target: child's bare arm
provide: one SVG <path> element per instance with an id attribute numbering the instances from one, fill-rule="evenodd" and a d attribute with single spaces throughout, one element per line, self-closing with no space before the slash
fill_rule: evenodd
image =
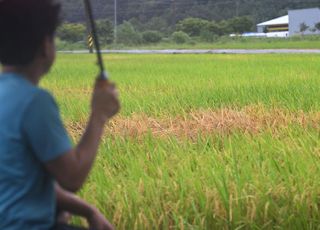
<path id="1" fill-rule="evenodd" d="M 85 217 L 89 224 L 91 229 L 100 230 L 111 230 L 115 229 L 113 227 L 105 218 L 99 211 L 99 210 L 81 199 L 75 195 L 63 189 L 57 184 L 56 184 L 55 188 L 57 200 L 57 207 L 59 210 L 67 212 L 77 216 Z"/>
<path id="2" fill-rule="evenodd" d="M 105 86 L 104 83 L 98 80 L 93 94 L 92 105 L 92 112 L 85 131 L 78 145 L 72 150 L 49 162 L 45 165 L 48 170 L 62 187 L 70 191 L 75 192 L 80 189 L 87 177 L 90 171 L 96 155 L 103 132 L 104 126 L 108 119 L 112 118 L 119 110 L 120 105 L 119 104 L 117 92 L 114 86 L 110 85 Z"/>

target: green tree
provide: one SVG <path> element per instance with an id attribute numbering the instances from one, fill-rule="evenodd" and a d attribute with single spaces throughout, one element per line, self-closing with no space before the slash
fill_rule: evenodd
<path id="1" fill-rule="evenodd" d="M 246 16 L 244 17 L 236 17 L 229 20 L 228 20 L 230 27 L 231 29 L 232 27 L 232 32 L 237 33 L 242 33 L 251 31 L 254 23 L 253 23 L 252 19 Z"/>
<path id="2" fill-rule="evenodd" d="M 213 34 L 219 36 L 224 35 L 225 33 L 223 26 L 221 24 L 217 23 L 214 21 L 210 23 L 209 23 L 205 29 L 212 33 Z"/>
<path id="3" fill-rule="evenodd" d="M 175 43 L 180 44 L 182 44 L 188 42 L 190 39 L 189 35 L 186 33 L 182 31 L 177 31 L 179 32 L 174 32 L 172 35 L 172 39 Z"/>
<path id="4" fill-rule="evenodd" d="M 211 23 L 207 20 L 205 20 L 197 18 L 186 18 L 178 23 L 177 28 L 178 31 L 182 31 L 186 33 L 190 36 L 199 36 L 202 30 L 206 28 Z"/>
<path id="5" fill-rule="evenodd" d="M 161 34 L 157 31 L 146 31 L 142 34 L 142 38 L 145 43 L 156 43 L 160 42 L 162 38 Z"/>
<path id="6" fill-rule="evenodd" d="M 132 18 L 137 18 L 141 24 L 148 24 L 155 17 L 163 19 L 168 26 L 163 28 L 174 28 L 175 23 L 183 19 L 192 17 L 205 19 L 209 21 L 215 20 L 216 21 L 227 20 L 233 17 L 248 15 L 253 19 L 254 23 L 265 21 L 280 16 L 287 14 L 287 9 L 301 9 L 306 8 L 319 7 L 319 0 L 305 0 L 301 1 L 285 0 L 278 1 L 274 0 L 214 0 L 142 0 L 138 1 L 126 0 L 118 0 L 118 20 L 120 24 L 124 21 L 128 21 Z M 83 5 L 83 1 L 75 0 L 63 0 L 62 15 L 63 19 L 69 22 L 85 22 L 85 17 Z M 113 21 L 113 13 L 114 1 L 106 0 L 94 0 L 92 6 L 97 19 L 107 18 Z M 150 28 L 146 27 L 142 30 L 135 28 L 141 31 L 148 30 L 158 30 L 158 28 Z"/>
<path id="7" fill-rule="evenodd" d="M 154 17 L 145 25 L 145 29 L 148 30 L 158 31 L 162 33 L 168 33 L 168 32 L 170 29 L 168 24 L 165 19 L 164 19 L 160 17 Z"/>
<path id="8" fill-rule="evenodd" d="M 320 31 L 320 22 L 319 22 L 315 24 L 315 29 L 319 31 Z"/>
<path id="9" fill-rule="evenodd" d="M 318 30 L 314 27 L 309 29 L 310 32 L 314 33 Z"/>
<path id="10" fill-rule="evenodd" d="M 99 40 L 100 39 L 102 44 L 110 44 L 113 42 L 114 38 L 114 30 L 112 22 L 110 20 L 104 19 L 106 20 L 98 20 L 97 23 L 97 28 L 99 36 Z"/>
<path id="11" fill-rule="evenodd" d="M 224 35 L 229 34 L 233 32 L 233 29 L 229 22 L 227 20 L 223 20 L 218 23 L 218 24 L 221 30 L 221 35 Z"/>
<path id="12" fill-rule="evenodd" d="M 145 25 L 143 23 L 142 24 L 138 18 L 131 18 L 128 22 L 131 24 L 136 31 L 144 31 L 145 29 Z"/>
<path id="13" fill-rule="evenodd" d="M 202 41 L 209 42 L 213 42 L 218 36 L 211 32 L 211 31 L 204 29 L 203 29 L 200 34 L 200 37 Z"/>
<path id="14" fill-rule="evenodd" d="M 57 36 L 62 40 L 70 42 L 75 42 L 84 41 L 86 36 L 86 28 L 83 24 L 75 23 L 65 23 L 60 26 L 57 31 Z"/>
<path id="15" fill-rule="evenodd" d="M 136 45 L 141 43 L 142 41 L 141 35 L 139 34 L 129 22 L 126 21 L 118 27 L 118 42 L 123 44 L 130 45 Z"/>
<path id="16" fill-rule="evenodd" d="M 300 26 L 300 31 L 303 36 L 304 34 L 308 29 L 310 27 L 305 24 L 306 23 L 301 23 Z"/>

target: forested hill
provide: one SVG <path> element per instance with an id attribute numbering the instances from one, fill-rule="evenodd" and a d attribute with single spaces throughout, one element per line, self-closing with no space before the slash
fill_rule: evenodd
<path id="1" fill-rule="evenodd" d="M 180 20 L 189 17 L 194 17 L 218 21 L 238 16 L 251 16 L 254 22 L 258 22 L 286 14 L 288 9 L 294 9 L 314 7 L 320 7 L 320 0 L 116 0 L 118 5 L 118 19 L 120 24 L 125 20 L 129 20 L 135 18 L 141 23 L 145 23 L 154 18 L 160 18 L 166 21 L 167 24 L 171 25 Z M 63 0 L 63 17 L 66 21 L 73 22 L 79 22 L 84 20 L 83 0 Z M 91 0 L 97 18 L 107 18 L 113 21 L 114 5 L 114 0 Z"/>

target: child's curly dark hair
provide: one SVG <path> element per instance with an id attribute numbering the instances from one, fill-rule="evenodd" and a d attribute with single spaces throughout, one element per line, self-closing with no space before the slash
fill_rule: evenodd
<path id="1" fill-rule="evenodd" d="M 4 65 L 24 66 L 29 64 L 33 61 L 42 45 L 45 38 L 47 37 L 54 38 L 54 34 L 59 23 L 60 4 L 53 0 L 0 0 L 0 62 Z"/>

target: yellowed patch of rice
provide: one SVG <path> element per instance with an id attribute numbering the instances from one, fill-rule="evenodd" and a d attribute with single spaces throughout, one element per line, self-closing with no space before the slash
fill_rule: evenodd
<path id="1" fill-rule="evenodd" d="M 128 117 L 119 116 L 112 120 L 107 128 L 106 135 L 110 135 L 126 137 L 140 137 L 149 134 L 159 137 L 171 136 L 192 138 L 201 135 L 219 134 L 226 135 L 236 132 L 240 132 L 254 134 L 261 132 L 265 130 L 276 131 L 282 128 L 285 128 L 291 125 L 296 125 L 304 128 L 311 127 L 316 129 L 320 129 L 320 112 L 308 113 L 302 112 L 293 112 L 281 109 L 274 109 L 268 110 L 262 106 L 249 106 L 239 110 L 227 108 L 216 110 L 199 110 L 193 111 L 183 116 L 156 118 L 147 116 L 146 114 L 133 114 Z M 85 128 L 85 122 L 71 122 L 66 125 L 71 134 L 77 136 L 83 132 Z"/>

